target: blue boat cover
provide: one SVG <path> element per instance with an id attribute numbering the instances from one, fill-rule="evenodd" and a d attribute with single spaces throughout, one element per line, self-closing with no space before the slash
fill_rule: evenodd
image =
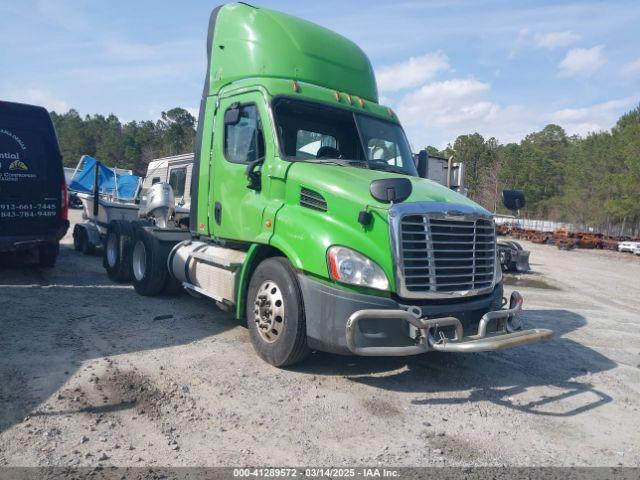
<path id="1" fill-rule="evenodd" d="M 116 173 L 90 156 L 84 155 L 82 158 L 82 168 L 78 170 L 69 184 L 68 188 L 73 191 L 77 192 L 92 193 L 95 179 L 95 171 L 96 165 L 99 169 L 98 189 L 101 194 L 110 194 L 124 200 L 133 199 L 136 193 L 140 177 L 135 175 L 125 175 Z"/>

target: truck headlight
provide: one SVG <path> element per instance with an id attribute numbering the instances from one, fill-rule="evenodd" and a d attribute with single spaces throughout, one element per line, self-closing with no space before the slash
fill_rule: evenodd
<path id="1" fill-rule="evenodd" d="M 388 290 L 389 286 L 388 280 L 384 272 L 375 262 L 363 255 L 346 247 L 338 246 L 333 246 L 328 249 L 327 256 L 327 262 L 330 276 L 334 280 L 343 283 L 368 287 L 383 290 Z"/>

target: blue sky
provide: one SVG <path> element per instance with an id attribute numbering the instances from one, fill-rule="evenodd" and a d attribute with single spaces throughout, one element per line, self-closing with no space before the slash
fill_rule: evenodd
<path id="1" fill-rule="evenodd" d="M 320 1 L 266 0 L 253 2 L 308 19 L 343 34 L 360 45 L 369 56 L 377 73 L 381 99 L 398 112 L 415 150 L 427 144 L 443 147 L 461 134 L 478 131 L 486 137 L 495 136 L 502 142 L 515 141 L 549 123 L 558 123 L 573 135 L 610 128 L 621 114 L 635 107 L 640 101 L 640 3 L 636 1 L 604 2 L 487 1 L 460 0 L 442 1 Z M 196 112 L 204 76 L 206 27 L 209 13 L 217 3 L 205 1 L 162 2 L 153 1 L 5 0 L 0 3 L 0 67 L 0 95 L 2 99 L 38 103 L 60 112 L 75 107 L 81 114 L 114 113 L 124 120 L 157 119 L 162 111 L 179 105 Z"/>

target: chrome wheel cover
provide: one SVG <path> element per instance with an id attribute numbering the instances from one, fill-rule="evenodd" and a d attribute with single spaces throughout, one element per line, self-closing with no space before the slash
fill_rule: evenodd
<path id="1" fill-rule="evenodd" d="M 261 339 L 268 343 L 273 343 L 280 337 L 284 330 L 284 321 L 285 307 L 282 292 L 279 286 L 273 280 L 267 280 L 261 284 L 254 300 L 254 320 Z"/>

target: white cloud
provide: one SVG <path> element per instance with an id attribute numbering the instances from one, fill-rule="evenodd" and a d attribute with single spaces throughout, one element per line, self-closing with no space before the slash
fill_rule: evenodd
<path id="1" fill-rule="evenodd" d="M 516 104 L 500 105 L 490 98 L 491 89 L 489 84 L 475 79 L 453 79 L 447 81 L 431 83 L 408 93 L 400 100 L 397 110 L 400 119 L 405 127 L 415 150 L 429 144 L 442 148 L 451 143 L 460 135 L 478 132 L 486 138 L 495 137 L 502 143 L 517 142 L 530 133 L 541 130 L 546 124 L 555 123 L 563 127 L 568 134 L 585 136 L 589 133 L 610 129 L 621 115 L 638 104 L 638 97 L 632 96 L 616 99 L 583 107 L 555 109 L 543 106 L 528 106 Z"/>
<path id="2" fill-rule="evenodd" d="M 9 101 L 37 105 L 45 107 L 48 111 L 55 111 L 59 113 L 67 112 L 70 108 L 68 103 L 49 91 L 36 88 L 9 88 L 8 90 L 1 92 L 0 97 L 1 97 Z"/>
<path id="3" fill-rule="evenodd" d="M 537 127 L 535 114 L 530 109 L 515 105 L 501 106 L 489 99 L 490 85 L 475 79 L 453 79 L 445 81 L 429 83 L 414 91 L 407 93 L 399 102 L 397 112 L 416 151 L 428 144 L 443 148 L 450 142 L 454 141 L 458 135 L 478 132 L 487 138 L 494 136 L 502 142 L 517 141 Z"/>
<path id="4" fill-rule="evenodd" d="M 430 83 L 404 96 L 399 103 L 398 112 L 404 121 L 409 123 L 420 122 L 425 122 L 442 126 L 469 124 L 495 114 L 495 105 L 480 97 L 489 91 L 490 85 L 474 79 L 454 79 L 441 82 Z"/>
<path id="5" fill-rule="evenodd" d="M 441 52 L 433 52 L 417 57 L 411 57 L 405 61 L 382 67 L 376 72 L 377 82 L 380 91 L 397 91 L 402 89 L 419 85 L 430 80 L 440 71 L 445 71 L 449 69 L 449 62 L 447 56 Z"/>
<path id="6" fill-rule="evenodd" d="M 557 32 L 551 32 L 544 34 L 538 35 L 536 38 L 536 42 L 539 47 L 545 48 L 552 49 L 560 47 L 564 47 L 570 45 L 580 38 L 575 34 L 571 31 L 559 31 Z"/>
<path id="7" fill-rule="evenodd" d="M 628 80 L 632 80 L 640 78 L 640 58 L 635 60 L 628 63 L 623 66 L 622 71 L 623 77 Z"/>
<path id="8" fill-rule="evenodd" d="M 591 76 L 603 66 L 606 62 L 604 55 L 604 45 L 598 45 L 588 49 L 578 48 L 570 50 L 564 59 L 559 65 L 559 75 L 562 77 Z"/>
<path id="9" fill-rule="evenodd" d="M 548 116 L 548 121 L 560 125 L 571 135 L 576 134 L 584 136 L 592 132 L 596 132 L 610 129 L 621 115 L 638 103 L 638 99 L 634 97 L 627 97 L 621 99 L 613 100 L 585 107 L 577 108 L 568 108 L 555 111 Z"/>

